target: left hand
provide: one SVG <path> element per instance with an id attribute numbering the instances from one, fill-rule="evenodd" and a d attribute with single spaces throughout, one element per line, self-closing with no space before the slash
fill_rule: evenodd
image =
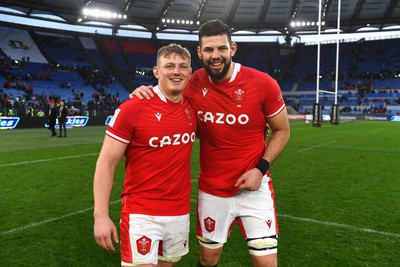
<path id="1" fill-rule="evenodd" d="M 109 217 L 101 217 L 99 218 L 95 218 L 94 231 L 94 236 L 97 244 L 101 247 L 109 251 L 115 251 L 115 247 L 114 247 L 113 242 L 118 243 L 119 242 L 117 228 Z"/>
<path id="2" fill-rule="evenodd" d="M 235 186 L 239 188 L 240 189 L 242 189 L 250 191 L 255 191 L 259 190 L 260 187 L 262 182 L 263 176 L 259 170 L 255 168 L 252 169 L 246 172 L 236 181 Z"/>
<path id="3" fill-rule="evenodd" d="M 142 85 L 140 87 L 136 88 L 133 92 L 129 94 L 129 99 L 131 99 L 136 96 L 138 98 L 141 100 L 145 99 L 149 100 L 152 97 L 154 97 L 153 88 L 153 86 L 151 85 L 148 86 Z"/>

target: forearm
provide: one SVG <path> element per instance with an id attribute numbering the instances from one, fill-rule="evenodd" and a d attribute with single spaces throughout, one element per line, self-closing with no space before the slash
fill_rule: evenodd
<path id="1" fill-rule="evenodd" d="M 94 195 L 94 217 L 103 216 L 109 216 L 109 207 L 110 197 L 113 185 L 114 179 L 114 172 L 115 168 L 111 167 L 106 167 L 105 162 L 97 161 L 95 174 L 94 177 L 93 189 Z"/>
<path id="2" fill-rule="evenodd" d="M 284 127 L 280 129 L 277 129 L 272 133 L 263 156 L 254 168 L 246 172 L 236 181 L 235 186 L 242 189 L 253 191 L 259 189 L 262 181 L 262 178 L 277 159 L 283 151 L 289 139 L 290 133 L 289 127 Z"/>
<path id="3" fill-rule="evenodd" d="M 267 147 L 263 156 L 263 158 L 267 160 L 270 164 L 271 165 L 276 161 L 283 151 L 287 144 L 289 140 L 290 134 L 290 130 L 288 129 L 283 129 L 272 133 L 272 134 L 267 144 Z"/>

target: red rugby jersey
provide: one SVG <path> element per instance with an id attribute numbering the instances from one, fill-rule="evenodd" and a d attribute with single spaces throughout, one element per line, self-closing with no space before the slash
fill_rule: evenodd
<path id="1" fill-rule="evenodd" d="M 223 197 L 235 195 L 239 189 L 234 187 L 235 182 L 242 174 L 256 165 L 262 156 L 266 147 L 265 140 L 266 118 L 275 116 L 284 109 L 285 105 L 280 88 L 276 81 L 267 74 L 241 65 L 237 63 L 232 63 L 235 64 L 234 72 L 231 78 L 224 81 L 212 81 L 204 69 L 200 69 L 194 73 L 185 91 L 184 95 L 189 101 L 197 113 L 198 133 L 200 140 L 200 163 L 199 188 L 204 192 Z"/>
<path id="2" fill-rule="evenodd" d="M 125 154 L 125 177 L 122 196 L 123 210 L 130 213 L 166 216 L 184 215 L 190 213 L 190 193 L 191 185 L 190 160 L 192 146 L 195 140 L 196 124 L 195 113 L 185 98 L 179 103 L 174 103 L 166 99 L 159 89 L 155 87 L 156 96 L 148 101 L 141 101 L 136 98 L 125 102 L 116 110 L 112 121 L 105 131 L 107 135 L 128 145 Z"/>

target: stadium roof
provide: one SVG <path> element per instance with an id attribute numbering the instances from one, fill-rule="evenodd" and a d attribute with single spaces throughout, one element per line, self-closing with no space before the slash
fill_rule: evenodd
<path id="1" fill-rule="evenodd" d="M 232 28 L 233 32 L 249 32 L 258 36 L 272 32 L 293 36 L 299 34 L 315 33 L 317 29 L 319 0 L 295 0 L 291 1 L 277 0 L 26 0 L 22 1 L 10 0 L 0 0 L 1 14 L 14 15 L 21 17 L 45 19 L 49 21 L 60 20 L 71 25 L 80 25 L 100 21 L 112 28 L 114 33 L 125 27 L 139 27 L 143 30 L 154 34 L 165 31 L 177 33 L 181 31 L 192 33 L 196 32 L 199 24 L 210 19 L 218 18 L 228 23 Z M 400 28 L 400 0 L 341 0 L 340 12 L 341 16 L 340 26 L 342 33 L 352 33 L 366 27 L 373 30 L 382 31 L 395 27 Z M 337 28 L 338 0 L 321 0 L 321 22 L 326 23 L 322 27 L 323 31 Z M 89 13 L 82 14 L 85 7 L 90 9 L 109 10 L 108 18 L 90 17 Z"/>

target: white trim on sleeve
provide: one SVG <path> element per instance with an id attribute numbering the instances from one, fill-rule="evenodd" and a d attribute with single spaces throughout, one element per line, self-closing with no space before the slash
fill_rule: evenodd
<path id="1" fill-rule="evenodd" d="M 285 107 L 285 104 L 283 104 L 276 112 L 270 115 L 266 116 L 266 118 L 270 118 L 275 116 L 281 112 Z"/>
<path id="2" fill-rule="evenodd" d="M 106 129 L 106 134 L 111 137 L 123 143 L 128 144 L 130 143 L 130 140 L 127 140 L 116 135 L 107 130 Z"/>

